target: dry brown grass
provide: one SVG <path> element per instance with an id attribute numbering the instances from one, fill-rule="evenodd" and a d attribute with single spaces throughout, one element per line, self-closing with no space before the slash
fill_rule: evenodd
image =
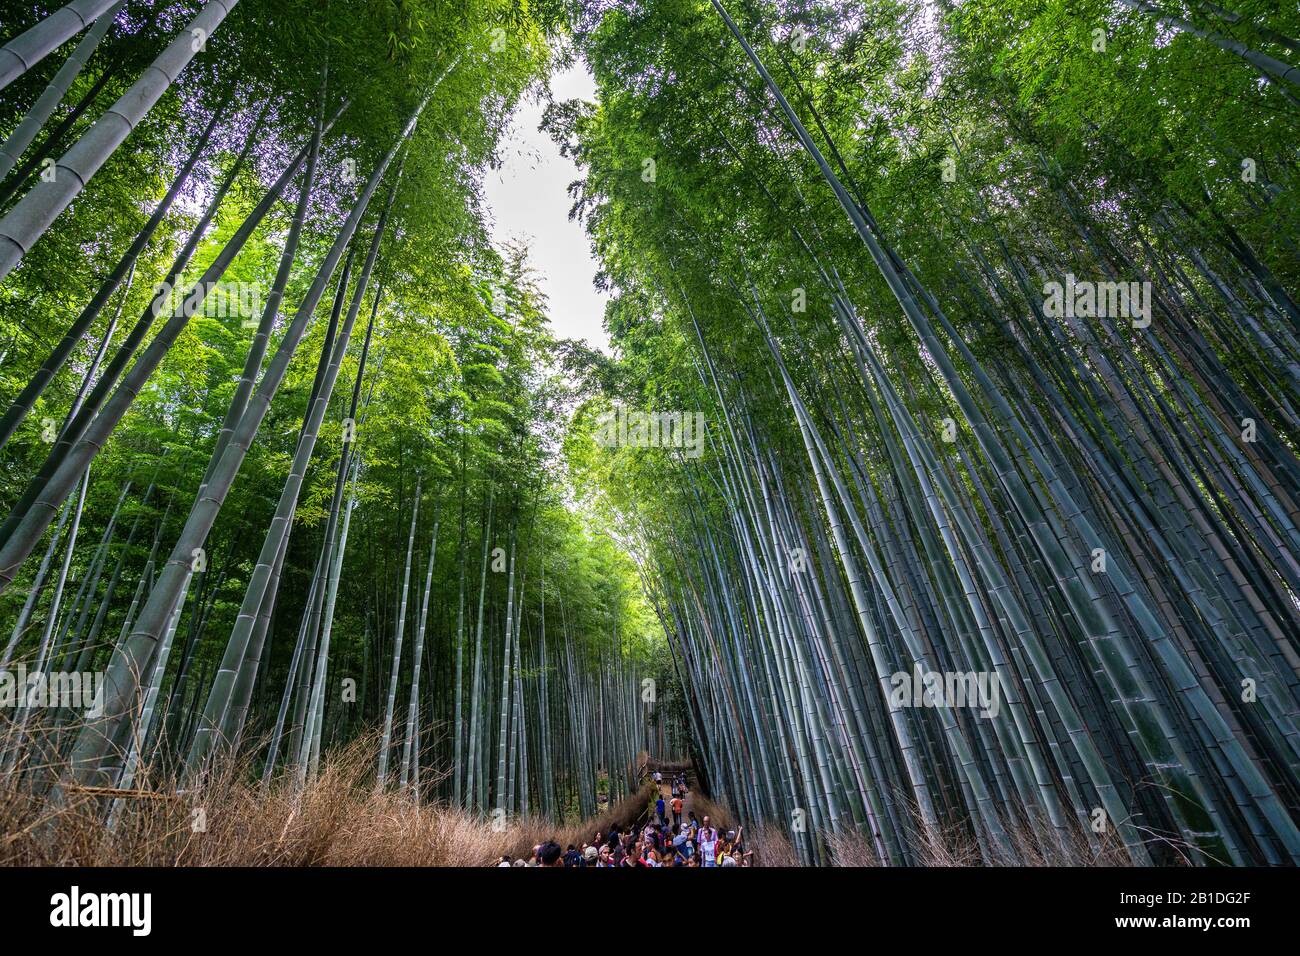
<path id="1" fill-rule="evenodd" d="M 615 824 L 623 827 L 644 815 L 653 787 L 651 783 L 595 820 L 561 828 L 536 819 L 516 820 L 497 832 L 486 819 L 441 805 L 416 805 L 403 793 L 374 790 L 374 741 L 365 739 L 325 757 L 318 778 L 301 790 L 285 777 L 263 787 L 243 764 L 228 762 L 206 776 L 198 785 L 178 794 L 174 782 L 155 779 L 148 788 L 156 797 L 127 799 L 114 829 L 105 826 L 107 799 L 72 790 L 54 800 L 13 776 L 0 777 L 0 866 L 488 866 L 503 855 L 522 856 L 544 839 L 580 843 Z"/>
<path id="2" fill-rule="evenodd" d="M 1066 866 L 1127 866 L 1131 863 L 1124 847 L 1113 834 L 1099 838 L 1095 847 L 1081 834 L 1070 840 L 1046 825 L 1022 824 L 1007 829 L 1012 849 L 1010 857 L 996 861 L 1000 865 L 1039 867 Z M 978 846 L 967 829 L 955 826 L 926 833 L 918 821 L 913 834 L 921 866 L 930 867 L 972 867 L 984 865 Z M 854 829 L 831 834 L 827 841 L 831 865 L 841 867 L 875 867 L 883 864 L 869 835 Z M 756 862 L 764 866 L 803 866 L 799 856 L 786 833 L 772 826 L 756 826 L 746 840 L 747 845 L 756 850 Z"/>
<path id="3" fill-rule="evenodd" d="M 645 767 L 652 771 L 658 770 L 666 774 L 675 772 L 693 770 L 693 764 L 688 760 L 673 761 L 651 760 L 650 761 L 643 751 L 639 758 L 638 766 Z"/>
<path id="4" fill-rule="evenodd" d="M 769 824 L 759 824 L 745 830 L 744 840 L 746 851 L 753 851 L 752 864 L 756 866 L 771 867 L 797 867 L 802 865 L 796 850 L 785 832 Z"/>
<path id="5" fill-rule="evenodd" d="M 691 798 L 691 808 L 701 822 L 707 815 L 714 827 L 722 831 L 736 828 L 736 819 L 733 813 L 725 807 L 716 803 L 702 793 L 694 792 Z"/>
<path id="6" fill-rule="evenodd" d="M 534 817 L 510 820 L 504 830 L 494 830 L 489 819 L 442 805 L 417 805 L 404 793 L 374 789 L 376 739 L 366 738 L 325 756 L 318 778 L 302 789 L 285 776 L 264 787 L 246 764 L 228 761 L 179 794 L 175 781 L 156 777 L 138 785 L 143 795 L 124 800 L 115 828 L 106 827 L 107 798 L 70 790 L 53 799 L 30 783 L 53 775 L 0 776 L 0 866 L 492 866 L 506 854 L 513 859 L 530 855 L 534 846 L 547 840 L 579 846 L 615 828 L 622 830 L 649 817 L 657 788 L 648 778 L 637 792 L 592 819 L 559 825 Z M 1068 842 L 1046 826 L 1010 828 L 1014 854 L 1000 863 L 1033 866 L 1126 866 L 1127 856 L 1114 837 L 1092 846 L 1082 837 Z M 924 866 L 980 866 L 981 857 L 967 830 L 956 826 L 926 835 L 918 825 L 914 836 Z M 747 827 L 744 841 L 755 853 L 753 864 L 766 867 L 802 865 L 787 835 L 773 825 Z M 881 866 L 870 837 L 854 830 L 831 835 L 827 843 L 833 866 Z M 720 830 L 734 829 L 738 822 L 731 810 L 696 792 L 691 805 L 699 819 L 707 815 Z"/>

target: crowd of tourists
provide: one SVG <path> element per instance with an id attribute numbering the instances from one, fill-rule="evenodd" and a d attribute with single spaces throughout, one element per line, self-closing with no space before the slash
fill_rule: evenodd
<path id="1" fill-rule="evenodd" d="M 715 826 L 707 814 L 700 820 L 694 812 L 683 809 L 689 792 L 685 773 L 673 775 L 667 797 L 663 794 L 661 772 L 655 771 L 652 778 L 660 789 L 652 818 L 645 823 L 633 824 L 624 831 L 597 832 L 591 841 L 565 848 L 551 839 L 534 847 L 530 857 L 513 859 L 504 855 L 496 866 L 605 867 L 719 867 L 752 866 L 753 853 L 744 849 L 743 828 L 722 831 Z"/>

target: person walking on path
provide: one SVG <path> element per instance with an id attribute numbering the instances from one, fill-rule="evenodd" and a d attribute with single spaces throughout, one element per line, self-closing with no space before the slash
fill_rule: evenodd
<path id="1" fill-rule="evenodd" d="M 699 831 L 697 841 L 701 855 L 701 866 L 706 867 L 713 867 L 717 866 L 716 857 L 718 846 L 718 831 L 710 824 L 710 818 L 706 815 L 703 819 L 703 825 Z"/>

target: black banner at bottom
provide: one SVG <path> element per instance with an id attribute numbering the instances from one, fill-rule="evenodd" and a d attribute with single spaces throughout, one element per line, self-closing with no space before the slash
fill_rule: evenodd
<path id="1" fill-rule="evenodd" d="M 745 869 L 709 874 L 695 869 L 664 873 L 625 870 L 615 874 L 503 872 L 499 869 L 99 869 L 0 870 L 7 938 L 100 936 L 130 948 L 155 944 L 239 942 L 341 945 L 430 933 L 440 946 L 454 940 L 480 946 L 540 936 L 561 944 L 568 930 L 617 943 L 623 927 L 680 925 L 689 938 L 700 929 L 723 940 L 760 938 L 777 924 L 817 928 L 817 937 L 892 928 L 930 942 L 978 940 L 980 934 L 1053 933 L 1036 938 L 1066 943 L 1103 938 L 1183 939 L 1196 933 L 1213 945 L 1231 945 L 1245 932 L 1283 933 L 1294 927 L 1300 883 L 1296 869 Z"/>

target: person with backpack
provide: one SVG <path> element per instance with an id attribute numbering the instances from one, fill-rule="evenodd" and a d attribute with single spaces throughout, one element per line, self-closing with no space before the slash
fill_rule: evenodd
<path id="1" fill-rule="evenodd" d="M 672 800 L 671 804 L 675 826 L 680 827 L 682 821 L 683 801 L 680 796 L 675 796 Z"/>
<path id="2" fill-rule="evenodd" d="M 672 844 L 674 855 L 674 865 L 686 865 L 693 854 L 693 847 L 689 832 L 682 829 L 678 824 L 674 829 Z"/>
<path id="3" fill-rule="evenodd" d="M 673 851 L 672 864 L 675 867 L 683 867 L 688 865 L 690 857 L 686 840 L 675 846 Z"/>

